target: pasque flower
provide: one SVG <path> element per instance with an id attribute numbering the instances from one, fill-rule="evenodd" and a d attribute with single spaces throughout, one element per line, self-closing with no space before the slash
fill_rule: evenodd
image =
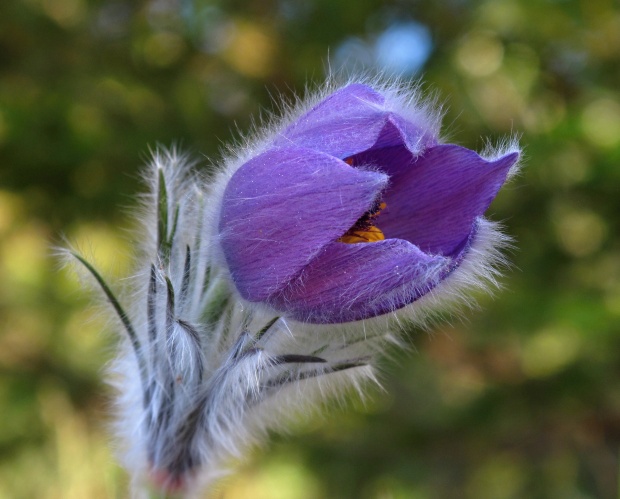
<path id="1" fill-rule="evenodd" d="M 141 227 L 135 270 L 124 300 L 85 257 L 70 249 L 64 253 L 81 264 L 112 308 L 118 329 L 125 332 L 110 377 L 118 392 L 116 428 L 123 462 L 131 473 L 137 495 L 155 486 L 160 494 L 172 493 L 192 497 L 228 470 L 232 458 L 242 458 L 248 448 L 264 440 L 269 431 L 283 427 L 297 414 L 313 414 L 326 398 L 337 397 L 351 387 L 362 393 L 366 381 L 375 381 L 374 366 L 387 341 L 394 338 L 398 321 L 390 321 L 392 311 L 410 311 L 408 318 L 421 323 L 428 308 L 459 297 L 467 299 L 466 289 L 495 279 L 504 239 L 494 224 L 481 217 L 508 176 L 513 172 L 520 152 L 513 141 L 484 157 L 460 146 L 444 144 L 439 139 L 439 115 L 415 93 L 394 85 L 371 86 L 355 83 L 321 94 L 289 111 L 283 123 L 276 123 L 223 160 L 215 177 L 200 176 L 192 162 L 172 151 L 159 151 L 144 174 L 150 189 L 142 198 Z M 356 322 L 383 314 L 388 320 Z"/>
<path id="2" fill-rule="evenodd" d="M 424 107 L 403 101 L 403 97 L 392 92 L 382 92 L 362 84 L 350 84 L 331 94 L 279 132 L 263 151 L 245 162 L 232 176 L 224 193 L 219 224 L 221 245 L 234 283 L 242 297 L 251 302 L 264 302 L 300 320 L 321 323 L 336 323 L 364 319 L 402 308 L 430 292 L 453 273 L 471 253 L 477 238 L 486 238 L 481 219 L 520 156 L 514 147 L 490 160 L 460 146 L 439 143 L 435 117 Z"/>

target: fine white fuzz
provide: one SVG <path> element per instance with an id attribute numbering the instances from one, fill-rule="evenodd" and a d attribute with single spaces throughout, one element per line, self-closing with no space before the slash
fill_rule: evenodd
<path id="1" fill-rule="evenodd" d="M 123 464 L 132 472 L 136 497 L 153 485 L 166 492 L 184 494 L 188 498 L 209 487 L 228 470 L 232 462 L 243 457 L 249 447 L 262 443 L 269 429 L 283 430 L 290 418 L 318 411 L 324 400 L 341 397 L 352 388 L 362 396 L 368 381 L 376 382 L 373 366 L 388 342 L 398 341 L 399 318 L 424 326 L 433 313 L 447 304 L 470 303 L 465 290 L 497 285 L 498 270 L 506 263 L 499 250 L 509 243 L 493 223 L 479 218 L 470 251 L 462 263 L 430 292 L 399 312 L 358 322 L 335 325 L 311 325 L 293 321 L 262 304 L 251 304 L 241 300 L 230 278 L 218 241 L 217 228 L 224 188 L 236 169 L 263 150 L 275 135 L 336 88 L 332 82 L 314 96 L 284 110 L 284 118 L 272 122 L 252 141 L 248 141 L 230 154 L 213 179 L 202 178 L 188 159 L 174 151 L 157 151 L 144 176 L 150 188 L 142 201 L 141 246 L 129 297 L 122 302 L 94 268 L 78 253 L 69 251 L 99 283 L 118 320 L 118 328 L 126 332 L 109 376 L 118 393 L 117 431 Z M 408 89 L 397 82 L 378 85 L 378 90 L 389 97 L 390 106 L 432 134 L 439 135 L 440 114 L 432 104 L 422 100 L 418 88 Z M 514 141 L 500 147 L 502 153 L 515 148 Z M 488 156 L 497 156 L 498 149 L 488 151 Z"/>
<path id="2" fill-rule="evenodd" d="M 364 380 L 374 380 L 370 353 L 380 338 L 344 336 L 324 327 L 310 330 L 275 314 L 253 309 L 237 300 L 223 268 L 214 263 L 209 224 L 213 216 L 208 187 L 199 179 L 186 159 L 173 152 L 159 151 L 145 176 L 152 187 L 143 204 L 143 255 L 137 260 L 146 263 L 133 278 L 133 292 L 126 304 L 120 304 L 106 284 L 104 290 L 109 300 L 115 302 L 120 326 L 128 333 L 111 368 L 110 378 L 119 395 L 116 431 L 119 436 L 122 462 L 133 474 L 136 497 L 146 490 L 149 481 L 169 492 L 190 494 L 207 486 L 227 472 L 232 459 L 241 459 L 250 446 L 260 443 L 268 430 L 277 428 L 293 416 L 315 411 L 321 400 L 342 395 L 350 388 L 360 391 Z M 77 253 L 72 253 L 101 282 L 99 274 Z"/>

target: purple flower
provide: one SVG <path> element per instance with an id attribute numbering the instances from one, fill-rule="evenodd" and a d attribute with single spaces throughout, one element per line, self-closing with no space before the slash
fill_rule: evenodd
<path id="1" fill-rule="evenodd" d="M 330 95 L 278 133 L 261 153 L 250 158 L 232 175 L 224 192 L 219 223 L 220 241 L 232 280 L 243 299 L 253 302 L 263 302 L 296 319 L 314 323 L 338 323 L 368 318 L 399 309 L 421 298 L 455 273 L 474 254 L 478 239 L 488 239 L 482 217 L 520 156 L 516 148 L 490 161 L 463 147 L 439 143 L 433 114 L 415 103 L 407 105 L 399 94 L 388 90 L 381 92 L 362 84 L 351 84 Z"/>

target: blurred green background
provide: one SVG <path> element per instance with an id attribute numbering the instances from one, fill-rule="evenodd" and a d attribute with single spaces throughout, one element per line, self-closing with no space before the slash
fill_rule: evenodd
<path id="1" fill-rule="evenodd" d="M 271 96 L 301 94 L 307 82 L 321 82 L 329 63 L 333 69 L 373 68 L 424 80 L 427 91 L 436 91 L 448 108 L 444 123 L 452 141 L 481 150 L 486 136 L 496 139 L 521 132 L 527 158 L 525 172 L 501 193 L 489 212 L 519 241 L 503 290 L 495 298 L 481 297 L 482 311 L 467 312 L 466 320 L 411 335 L 415 349 L 384 363 L 386 393 L 375 392 L 364 408 L 359 402 L 320 421 L 301 422 L 290 437 L 278 437 L 222 486 L 217 496 L 225 499 L 412 498 L 619 498 L 620 387 L 620 9 L 616 0 L 420 0 L 414 1 L 336 0 L 1 0 L 0 15 L 0 498 L 127 498 L 127 476 L 114 462 L 108 439 L 110 391 L 102 382 L 102 371 L 113 352 L 113 338 L 71 273 L 59 269 L 48 248 L 65 236 L 79 244 L 108 275 L 119 278 L 130 273 L 131 207 L 142 189 L 137 175 L 152 145 L 178 143 L 198 155 L 216 157 L 222 145 L 246 129 L 262 109 L 274 109 Z"/>

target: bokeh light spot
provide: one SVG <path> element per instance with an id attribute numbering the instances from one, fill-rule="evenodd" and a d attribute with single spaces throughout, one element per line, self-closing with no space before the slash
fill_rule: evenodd
<path id="1" fill-rule="evenodd" d="M 545 134 L 550 132 L 561 123 L 566 114 L 566 109 L 565 102 L 554 93 L 549 92 L 534 100 L 528 104 L 524 114 L 523 123 L 529 131 L 535 134 Z"/>
<path id="2" fill-rule="evenodd" d="M 144 59 L 150 65 L 158 67 L 166 67 L 175 63 L 181 56 L 185 49 L 185 44 L 182 38 L 176 33 L 163 31 L 156 33 L 148 37 L 145 42 L 143 48 Z"/>
<path id="3" fill-rule="evenodd" d="M 520 28 L 527 16 L 527 12 L 518 1 L 508 1 L 489 1 L 481 4 L 479 17 L 482 23 L 491 27 L 500 32 L 510 32 Z"/>
<path id="4" fill-rule="evenodd" d="M 456 58 L 459 68 L 468 75 L 475 77 L 481 77 L 489 75 L 498 70 L 502 63 L 504 53 L 504 49 L 500 40 L 493 33 L 479 33 L 469 33 L 462 41 L 456 52 Z"/>
<path id="5" fill-rule="evenodd" d="M 232 30 L 229 42 L 222 52 L 224 59 L 239 72 L 247 76 L 259 78 L 264 77 L 270 73 L 275 53 L 275 46 L 271 36 L 257 25 L 246 22 L 236 22 Z"/>
<path id="6" fill-rule="evenodd" d="M 420 71 L 428 59 L 433 49 L 433 44 L 430 30 L 422 24 L 413 21 L 392 23 L 377 36 L 372 36 L 367 39 L 356 37 L 348 37 L 338 46 L 335 52 L 334 62 L 336 66 L 354 71 L 368 69 L 378 70 L 386 74 L 402 76 L 410 76 Z"/>
<path id="7" fill-rule="evenodd" d="M 515 86 L 514 81 L 502 73 L 498 72 L 483 80 L 472 82 L 468 89 L 470 93 L 471 97 L 482 116 L 490 125 L 500 130 L 512 130 L 516 119 L 522 115 L 525 105 L 524 100 Z"/>
<path id="8" fill-rule="evenodd" d="M 569 187 L 581 183 L 587 179 L 590 173 L 591 161 L 588 157 L 583 149 L 575 144 L 567 144 L 554 155 L 550 164 L 550 168 L 545 172 L 549 174 L 549 180 L 552 185 L 560 185 L 565 187 Z"/>
<path id="9" fill-rule="evenodd" d="M 597 251 L 601 246 L 604 241 L 607 234 L 607 226 L 605 222 L 599 215 L 592 211 L 588 210 L 569 210 L 563 213 L 561 209 L 554 217 L 556 231 L 561 247 L 570 255 L 576 257 L 583 257 L 591 254 Z"/>
<path id="10" fill-rule="evenodd" d="M 581 120 L 583 132 L 588 140 L 592 143 L 601 147 L 614 147 L 620 144 L 620 104 L 617 100 L 609 98 L 601 98 L 591 103 L 584 109 Z"/>
<path id="11" fill-rule="evenodd" d="M 552 327 L 554 328 L 545 329 L 537 333 L 526 342 L 523 349 L 521 358 L 523 371 L 530 377 L 545 377 L 554 374 L 562 369 L 575 360 L 579 353 L 581 346 L 580 338 L 576 332 L 560 327 Z"/>
<path id="12" fill-rule="evenodd" d="M 82 21 L 85 15 L 85 6 L 82 0 L 42 0 L 42 7 L 44 12 L 58 24 L 63 27 L 68 28 L 73 26 Z"/>
<path id="13" fill-rule="evenodd" d="M 406 22 L 392 25 L 380 35 L 375 44 L 375 55 L 378 66 L 392 73 L 410 75 L 420 70 L 426 62 L 432 51 L 433 45 L 429 29 L 424 25 L 414 22 Z"/>
<path id="14" fill-rule="evenodd" d="M 4 281 L 4 285 L 12 283 L 19 285 L 23 284 L 31 286 L 37 286 L 45 276 L 44 270 L 46 257 L 48 252 L 48 245 L 47 234 L 43 226 L 33 221 L 12 233 L 6 238 L 0 250 L 2 258 L 0 260 L 4 275 L 9 281 Z"/>

